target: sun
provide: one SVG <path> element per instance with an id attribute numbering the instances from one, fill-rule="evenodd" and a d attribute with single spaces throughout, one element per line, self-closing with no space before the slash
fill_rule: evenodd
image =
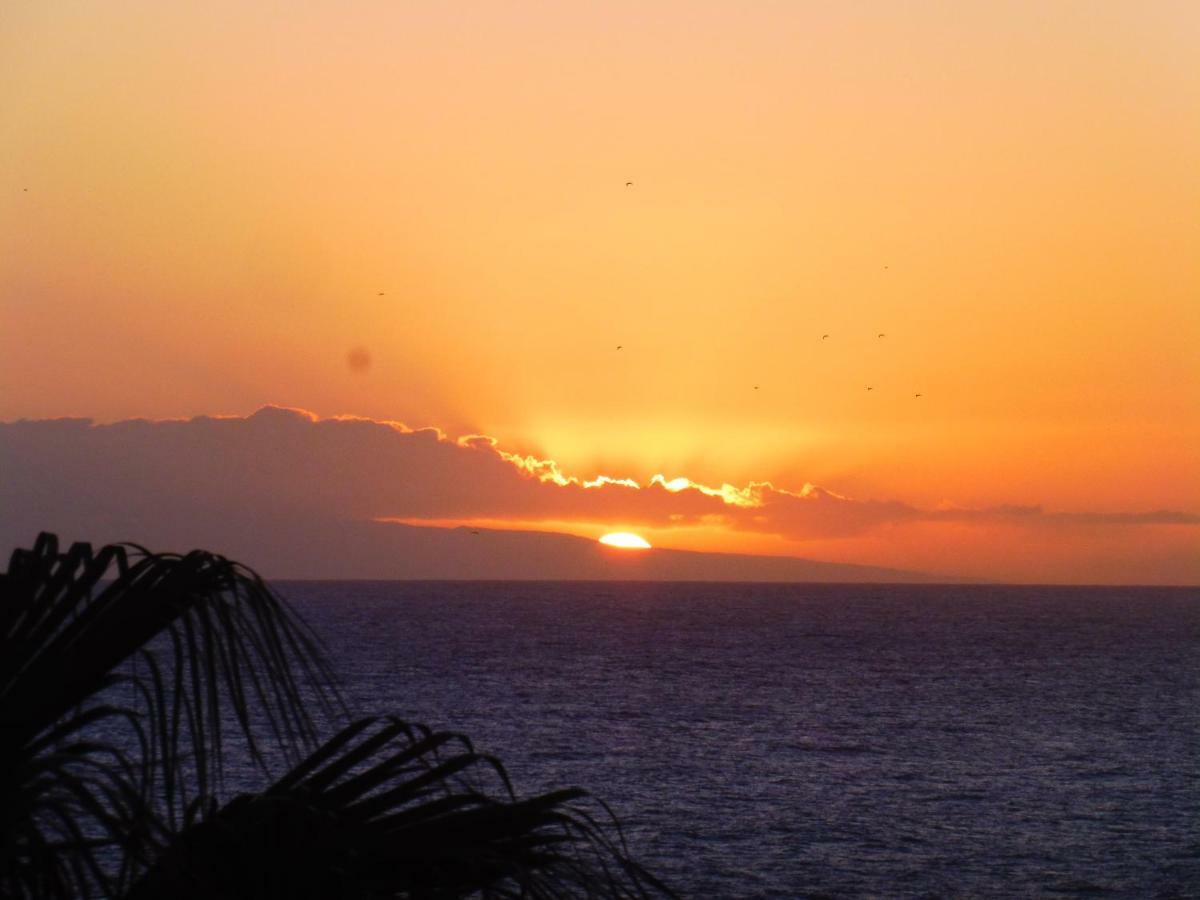
<path id="1" fill-rule="evenodd" d="M 628 549 L 648 549 L 652 547 L 646 540 L 639 535 L 627 532 L 616 532 L 606 534 L 599 538 L 599 542 L 609 546 Z"/>

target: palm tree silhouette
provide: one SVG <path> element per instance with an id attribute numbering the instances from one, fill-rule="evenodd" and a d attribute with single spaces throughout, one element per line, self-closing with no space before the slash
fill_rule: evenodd
<path id="1" fill-rule="evenodd" d="M 475 751 L 468 738 L 383 716 L 351 721 L 322 745 L 317 742 L 317 723 L 347 718 L 331 669 L 315 635 L 252 570 L 207 551 L 160 555 L 135 546 L 74 544 L 63 554 L 54 535 L 41 534 L 32 550 L 16 550 L 0 583 L 0 896 L 156 898 L 627 897 L 671 896 L 669 889 L 629 858 L 611 812 L 576 788 L 519 799 L 499 761 Z M 266 786 L 223 802 L 225 774 L 238 752 Z"/>

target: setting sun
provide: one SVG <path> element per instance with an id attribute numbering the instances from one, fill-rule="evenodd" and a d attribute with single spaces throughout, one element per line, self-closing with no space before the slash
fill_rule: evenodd
<path id="1" fill-rule="evenodd" d="M 629 549 L 649 549 L 651 546 L 646 540 L 639 535 L 627 532 L 616 532 L 606 534 L 599 539 L 600 543 L 614 547 Z"/>

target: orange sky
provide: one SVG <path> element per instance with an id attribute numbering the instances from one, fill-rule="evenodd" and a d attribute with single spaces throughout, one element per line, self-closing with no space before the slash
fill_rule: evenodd
<path id="1" fill-rule="evenodd" d="M 1033 505 L 1068 514 L 1200 509 L 1200 66 L 1200 7 L 1193 3 L 389 3 L 177 3 L 14 0 L 0 24 L 0 420 L 82 415 L 102 420 L 250 412 L 267 402 L 495 436 L 506 450 L 536 454 L 581 477 L 683 475 L 707 484 L 764 482 L 922 508 Z M 1113 545 L 1196 573 L 1196 527 L 1146 524 L 1136 534 L 1017 534 L 1002 525 L 954 545 L 972 569 L 1003 576 L 1013 553 L 1032 554 L 1048 580 L 1146 570 L 1112 560 Z M 677 544 L 905 565 L 932 541 L 954 541 L 946 523 L 827 541 L 725 532 L 677 535 Z"/>

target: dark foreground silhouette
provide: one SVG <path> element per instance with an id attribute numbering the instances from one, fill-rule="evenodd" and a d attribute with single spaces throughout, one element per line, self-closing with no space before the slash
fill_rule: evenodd
<path id="1" fill-rule="evenodd" d="M 253 571 L 211 553 L 155 554 L 136 547 L 75 545 L 61 554 L 56 537 L 42 533 L 32 550 L 16 550 L 0 583 L 0 896 L 157 898 L 626 897 L 671 896 L 664 886 L 629 858 L 608 809 L 576 788 L 518 799 L 499 761 L 476 752 L 467 738 L 385 716 L 347 721 L 331 671 L 315 637 Z M 233 766 L 258 772 L 264 788 L 221 803 L 224 772 Z M 341 729 L 322 745 L 317 742 L 318 726 L 341 719 Z"/>

